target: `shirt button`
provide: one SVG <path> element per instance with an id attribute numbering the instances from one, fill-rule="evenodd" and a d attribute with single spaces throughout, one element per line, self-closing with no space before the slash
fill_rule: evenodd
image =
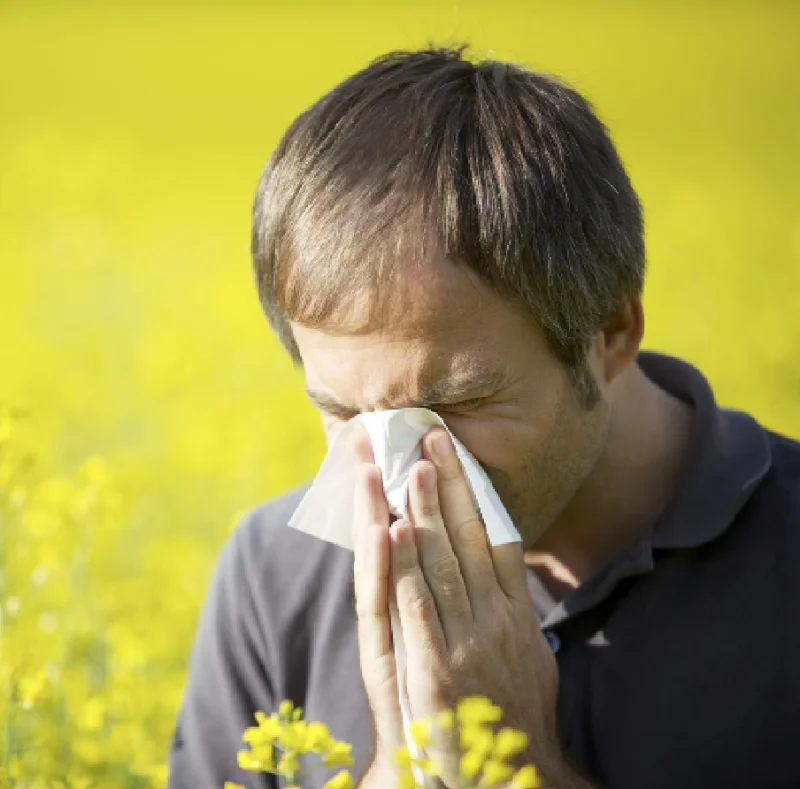
<path id="1" fill-rule="evenodd" d="M 561 647 L 561 641 L 557 634 L 550 630 L 545 630 L 544 634 L 554 654 L 558 653 Z"/>

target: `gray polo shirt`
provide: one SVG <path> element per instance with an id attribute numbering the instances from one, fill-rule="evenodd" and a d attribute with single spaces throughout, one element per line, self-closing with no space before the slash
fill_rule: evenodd
<path id="1" fill-rule="evenodd" d="M 765 430 L 747 414 L 718 408 L 706 380 L 694 367 L 666 356 L 642 352 L 637 362 L 653 381 L 696 408 L 695 432 L 690 458 L 674 496 L 663 515 L 628 548 L 565 599 L 556 604 L 531 570 L 528 581 L 538 615 L 557 657 L 560 672 L 559 723 L 563 745 L 574 763 L 600 786 L 610 789 L 797 789 L 800 785 L 800 444 Z M 353 743 L 357 775 L 367 763 L 372 749 L 372 723 L 359 670 L 353 591 L 352 553 L 286 527 L 303 489 L 261 506 L 244 519 L 222 551 L 201 617 L 171 753 L 170 789 L 220 789 L 227 779 L 253 789 L 273 789 L 272 778 L 240 771 L 235 763 L 241 735 L 256 710 L 272 711 L 286 697 L 305 707 L 307 718 L 326 721 L 335 736 Z M 322 770 L 301 783 L 304 789 L 318 789 L 328 776 Z"/>

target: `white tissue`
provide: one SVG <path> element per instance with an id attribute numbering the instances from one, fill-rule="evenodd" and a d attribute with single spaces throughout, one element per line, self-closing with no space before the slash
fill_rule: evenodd
<path id="1" fill-rule="evenodd" d="M 348 436 L 357 425 L 362 425 L 369 435 L 376 464 L 382 472 L 385 493 L 392 515 L 408 518 L 409 470 L 422 456 L 420 439 L 434 424 L 448 428 L 438 415 L 426 409 L 416 408 L 364 413 L 355 417 L 342 427 L 333 442 L 311 487 L 302 500 L 289 523 L 291 527 L 352 550 L 352 535 L 356 462 L 348 442 Z M 465 472 L 477 508 L 487 529 L 487 533 L 492 546 L 521 541 L 520 536 L 484 470 L 466 448 L 448 429 Z M 410 716 L 407 692 L 402 679 L 405 675 L 405 648 L 396 604 L 392 600 L 390 610 L 396 665 L 400 682 L 400 703 L 407 744 L 413 756 L 421 756 L 410 735 Z M 432 784 L 415 768 L 416 783 L 427 787 Z"/>
<path id="2" fill-rule="evenodd" d="M 371 441 L 376 464 L 381 470 L 390 511 L 398 517 L 408 517 L 408 474 L 414 463 L 422 457 L 420 441 L 423 435 L 435 424 L 448 428 L 436 413 L 422 408 L 367 412 L 355 417 L 340 429 L 329 450 L 311 487 L 302 500 L 289 523 L 291 527 L 352 550 L 353 498 L 355 483 L 356 463 L 347 439 L 358 424 L 365 428 Z M 477 507 L 485 525 L 491 544 L 496 545 L 519 541 L 520 537 L 499 497 L 483 469 L 462 443 L 448 430 L 464 469 Z"/>

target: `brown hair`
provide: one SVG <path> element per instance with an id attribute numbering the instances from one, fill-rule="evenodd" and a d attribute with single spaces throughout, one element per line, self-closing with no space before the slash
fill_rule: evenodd
<path id="1" fill-rule="evenodd" d="M 366 296 L 374 314 L 387 308 L 410 269 L 434 249 L 475 272 L 500 293 L 523 304 L 543 330 L 552 350 L 564 362 L 587 400 L 593 399 L 585 363 L 586 350 L 598 330 L 618 309 L 623 297 L 641 293 L 645 258 L 640 204 L 605 128 L 582 96 L 553 76 L 492 60 L 470 62 L 462 48 L 388 53 L 337 86 L 298 117 L 287 130 L 267 164 L 259 182 L 253 213 L 252 250 L 259 295 L 271 325 L 294 358 L 300 360 L 288 321 L 318 328 L 346 324 L 356 299 Z"/>

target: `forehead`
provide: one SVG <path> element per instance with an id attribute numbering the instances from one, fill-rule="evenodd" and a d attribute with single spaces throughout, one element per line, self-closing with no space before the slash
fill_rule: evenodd
<path id="1" fill-rule="evenodd" d="M 416 272 L 401 283 L 387 310 L 373 311 L 366 295 L 358 299 L 354 313 L 339 325 L 313 328 L 292 324 L 303 361 L 309 389 L 359 410 L 419 405 L 421 395 L 446 397 L 452 390 L 488 389 L 515 374 L 515 368 L 527 361 L 534 362 L 543 338 L 531 319 L 519 308 L 497 294 L 471 272 L 446 260 L 441 260 Z"/>
<path id="2" fill-rule="evenodd" d="M 506 312 L 512 308 L 509 301 L 501 298 L 473 271 L 452 261 L 437 252 L 425 257 L 394 263 L 379 277 L 360 287 L 364 289 L 350 297 L 343 312 L 332 311 L 330 319 L 314 327 L 331 333 L 354 336 L 361 335 L 379 336 L 389 334 L 398 337 L 404 334 L 413 337 L 440 329 L 444 332 L 460 331 L 462 322 L 479 311 Z"/>

